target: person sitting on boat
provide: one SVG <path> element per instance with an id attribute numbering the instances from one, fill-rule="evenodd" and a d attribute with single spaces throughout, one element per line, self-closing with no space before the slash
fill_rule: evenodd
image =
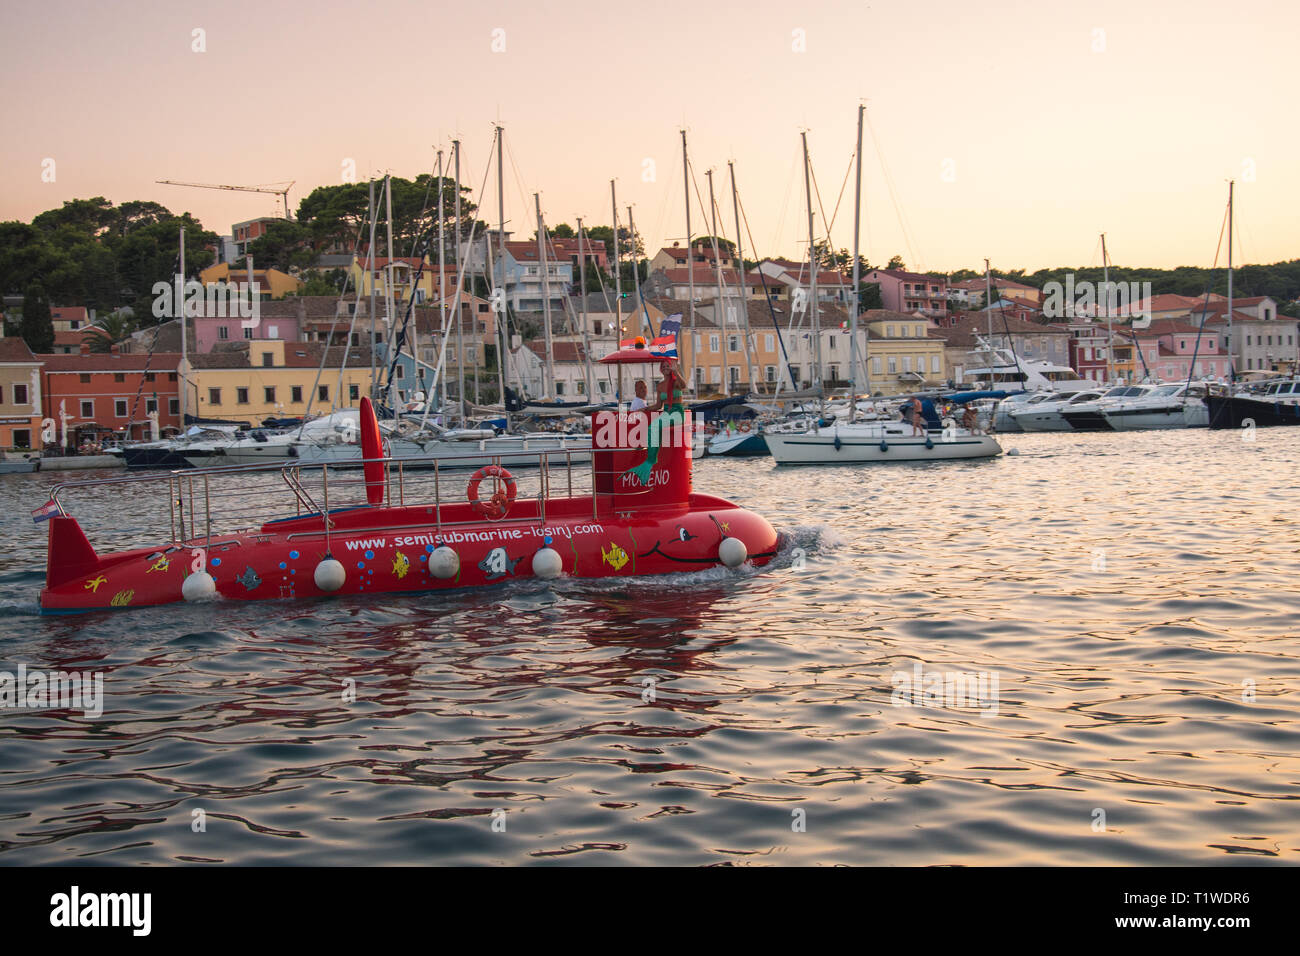
<path id="1" fill-rule="evenodd" d="M 647 409 L 646 395 L 647 391 L 646 383 L 641 380 L 636 380 L 634 387 L 635 393 L 630 405 L 631 411 L 641 411 Z"/>
<path id="2" fill-rule="evenodd" d="M 682 425 L 684 421 L 683 398 L 685 383 L 675 359 L 667 358 L 661 364 L 663 378 L 658 386 L 656 402 L 646 409 L 651 412 L 660 411 L 664 413 L 650 423 L 646 457 L 643 463 L 627 470 L 626 474 L 630 473 L 636 476 L 642 486 L 647 486 L 651 472 L 658 458 L 665 422 L 669 427 L 673 424 Z"/>

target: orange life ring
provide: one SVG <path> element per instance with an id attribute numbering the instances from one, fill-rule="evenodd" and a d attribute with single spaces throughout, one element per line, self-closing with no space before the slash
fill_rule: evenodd
<path id="1" fill-rule="evenodd" d="M 751 430 L 751 424 L 747 421 L 741 421 L 737 426 L 737 431 L 746 433 Z"/>
<path id="2" fill-rule="evenodd" d="M 517 493 L 516 483 L 510 472 L 500 465 L 487 465 L 476 471 L 470 480 L 467 489 L 467 497 L 474 511 L 490 520 L 499 520 L 505 516 L 516 499 Z M 478 492 L 481 481 L 488 476 L 504 482 L 504 489 L 498 487 L 490 499 L 483 501 L 479 500 Z"/>

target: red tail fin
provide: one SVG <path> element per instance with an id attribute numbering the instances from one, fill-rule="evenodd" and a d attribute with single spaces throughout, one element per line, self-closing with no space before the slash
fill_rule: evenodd
<path id="1" fill-rule="evenodd" d="M 363 395 L 360 404 L 360 430 L 362 459 L 377 459 L 383 457 L 383 446 L 375 413 L 370 398 Z M 384 497 L 384 465 L 377 461 L 369 461 L 363 466 L 368 502 L 372 505 L 382 504 Z"/>
<path id="2" fill-rule="evenodd" d="M 78 577 L 88 574 L 98 567 L 99 559 L 76 520 L 71 517 L 57 516 L 49 519 L 46 586 L 52 588 Z"/>

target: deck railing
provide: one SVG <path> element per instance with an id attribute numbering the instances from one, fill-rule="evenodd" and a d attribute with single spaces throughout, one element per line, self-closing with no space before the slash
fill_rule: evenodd
<path id="1" fill-rule="evenodd" d="M 164 532 L 172 546 L 207 546 L 238 533 L 257 530 L 273 521 L 311 515 L 326 515 L 322 529 L 293 533 L 293 537 L 330 537 L 340 511 L 369 505 L 363 466 L 372 460 L 383 467 L 384 506 L 423 506 L 428 513 L 418 526 L 442 531 L 480 522 L 482 518 L 451 520 L 444 509 L 467 502 L 467 487 L 476 467 L 487 464 L 507 467 L 516 482 L 517 496 L 512 509 L 498 524 L 545 524 L 557 498 L 590 497 L 593 519 L 612 508 L 609 494 L 596 494 L 597 487 L 610 486 L 623 469 L 597 472 L 598 456 L 584 448 L 498 452 L 480 450 L 426 457 L 390 457 L 307 464 L 295 461 L 140 473 L 110 478 L 62 482 L 50 494 L 62 514 L 78 517 L 93 546 L 108 545 L 114 550 L 158 544 Z M 619 489 L 619 499 L 649 493 L 650 489 Z M 484 478 L 480 499 L 492 496 L 492 477 Z M 114 502 L 126 495 L 133 506 L 115 509 Z M 141 509 L 154 518 L 141 525 Z M 88 528 L 85 520 L 91 512 L 99 513 Z M 164 512 L 168 522 L 165 530 L 160 526 Z"/>

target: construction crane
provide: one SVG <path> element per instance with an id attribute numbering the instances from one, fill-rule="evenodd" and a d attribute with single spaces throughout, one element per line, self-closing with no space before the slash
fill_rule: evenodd
<path id="1" fill-rule="evenodd" d="M 241 186 L 214 184 L 209 184 L 164 180 L 160 180 L 156 183 L 191 187 L 273 194 L 281 196 L 283 200 L 286 221 L 291 219 L 288 202 L 289 189 L 295 184 L 295 180 L 282 184 L 272 184 L 268 186 Z M 281 188 L 270 188 L 277 185 Z"/>

